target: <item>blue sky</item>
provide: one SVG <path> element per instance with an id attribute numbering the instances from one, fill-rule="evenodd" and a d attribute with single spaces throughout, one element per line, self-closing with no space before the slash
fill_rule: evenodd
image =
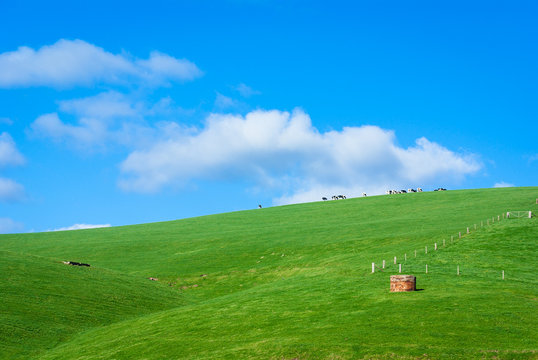
<path id="1" fill-rule="evenodd" d="M 430 3 L 425 1 L 399 2 L 229 0 L 225 1 L 85 2 L 0 2 L 0 233 L 38 231 L 159 221 L 245 209 L 316 200 L 338 194 L 353 196 L 383 194 L 387 189 L 444 187 L 454 189 L 502 186 L 536 186 L 538 171 L 538 44 L 537 5 L 535 1 Z"/>

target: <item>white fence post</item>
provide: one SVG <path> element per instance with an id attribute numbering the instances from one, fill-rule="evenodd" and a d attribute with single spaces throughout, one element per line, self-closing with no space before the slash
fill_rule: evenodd
<path id="1" fill-rule="evenodd" d="M 402 264 L 400 262 L 399 267 L 399 273 L 401 273 Z"/>
<path id="2" fill-rule="evenodd" d="M 376 263 L 372 262 L 372 273 L 376 272 L 375 271 L 375 264 Z"/>
<path id="3" fill-rule="evenodd" d="M 532 213 L 530 210 L 529 213 L 528 217 L 531 218 L 532 217 Z"/>
<path id="4" fill-rule="evenodd" d="M 428 272 L 428 266 L 426 263 L 426 275 Z"/>
<path id="5" fill-rule="evenodd" d="M 505 279 L 504 270 L 502 270 L 502 280 L 504 280 Z"/>
<path id="6" fill-rule="evenodd" d="M 437 250 L 437 243 L 434 243 L 434 250 Z"/>
<path id="7" fill-rule="evenodd" d="M 459 268 L 459 264 L 457 267 L 457 275 L 459 276 L 460 273 Z"/>
<path id="8" fill-rule="evenodd" d="M 397 262 L 397 258 L 395 255 L 394 260 L 394 264 L 398 263 Z"/>
<path id="9" fill-rule="evenodd" d="M 468 226 L 467 228 L 467 234 L 469 234 L 470 233 L 469 228 Z"/>
<path id="10" fill-rule="evenodd" d="M 383 270 L 385 267 L 385 260 L 383 260 L 382 265 Z"/>

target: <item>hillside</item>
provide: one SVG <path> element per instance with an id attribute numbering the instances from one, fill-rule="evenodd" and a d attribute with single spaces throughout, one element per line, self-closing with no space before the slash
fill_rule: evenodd
<path id="1" fill-rule="evenodd" d="M 538 218 L 497 220 L 497 215 L 514 210 L 537 210 L 538 187 L 418 193 L 370 197 L 268 208 L 152 224 L 67 232 L 0 235 L 1 260 L 0 355 L 4 358 L 26 358 L 30 356 L 47 359 L 130 358 L 263 358 L 286 359 L 422 358 L 537 358 L 538 342 L 537 320 Z M 403 272 L 416 275 L 419 292 L 401 294 L 388 293 L 389 275 L 398 273 L 393 257 L 403 264 Z M 79 268 L 61 264 L 62 259 L 90 263 L 92 268 Z M 388 269 L 371 274 L 371 263 L 381 264 L 386 259 Z M 148 277 L 160 278 L 158 282 L 148 281 Z"/>

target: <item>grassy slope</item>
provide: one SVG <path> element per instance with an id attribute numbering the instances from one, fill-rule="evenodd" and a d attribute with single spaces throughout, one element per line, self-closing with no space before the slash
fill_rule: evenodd
<path id="1" fill-rule="evenodd" d="M 129 278 L 155 276 L 172 283 L 188 304 L 81 333 L 48 353 L 44 358 L 104 357 L 197 358 L 348 358 L 399 355 L 417 357 L 426 354 L 433 357 L 466 356 L 536 357 L 537 334 L 533 327 L 536 322 L 536 240 L 538 236 L 536 219 L 504 221 L 473 233 L 450 245 L 450 235 L 507 210 L 538 209 L 532 202 L 538 195 L 538 188 L 461 191 L 386 196 L 290 206 L 218 215 L 173 222 L 73 232 L 0 236 L 0 249 L 33 254 L 56 260 L 65 259 L 89 262 L 98 267 L 110 269 Z M 405 294 L 388 294 L 388 275 L 394 273 L 395 267 L 383 273 L 369 274 L 372 261 L 390 260 L 395 256 L 402 259 L 405 252 L 408 256 L 403 272 L 417 274 L 420 292 Z M 447 246 L 435 252 L 432 244 L 445 238 Z M 504 282 L 498 279 L 503 268 L 508 276 Z M 455 276 L 455 266 L 460 265 L 462 276 Z M 430 274 L 424 274 L 425 263 L 430 266 Z M 424 254 L 424 245 L 430 247 L 428 255 Z M 411 255 L 417 248 L 418 258 Z"/>
<path id="2" fill-rule="evenodd" d="M 68 266 L 56 261 L 37 256 L 13 253 L 8 251 L 0 251 L 0 272 L 2 276 L 0 283 L 0 357 L 12 359 L 17 357 L 26 358 L 34 356 L 43 350 L 50 349 L 69 339 L 74 333 L 154 312 L 179 306 L 185 303 L 177 292 L 171 290 L 164 286 L 156 286 L 145 279 L 141 279 L 104 269 Z"/>

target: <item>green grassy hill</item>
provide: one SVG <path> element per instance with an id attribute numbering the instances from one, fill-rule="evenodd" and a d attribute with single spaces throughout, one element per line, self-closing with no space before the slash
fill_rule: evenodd
<path id="1" fill-rule="evenodd" d="M 0 236 L 1 301 L 0 306 L 0 356 L 4 358 L 82 359 L 105 358 L 129 359 L 212 358 L 292 359 L 421 358 L 538 358 L 537 303 L 538 218 L 497 220 L 497 215 L 513 210 L 537 210 L 538 187 L 401 194 L 296 205 L 230 213 L 162 223 L 79 231 Z M 389 293 L 389 275 L 398 273 L 395 256 L 406 274 L 417 275 L 417 293 Z M 90 263 L 92 268 L 79 268 L 61 264 L 62 259 Z M 371 262 L 380 265 L 385 259 L 388 268 L 371 273 Z M 148 281 L 148 277 L 160 278 L 158 282 Z"/>

